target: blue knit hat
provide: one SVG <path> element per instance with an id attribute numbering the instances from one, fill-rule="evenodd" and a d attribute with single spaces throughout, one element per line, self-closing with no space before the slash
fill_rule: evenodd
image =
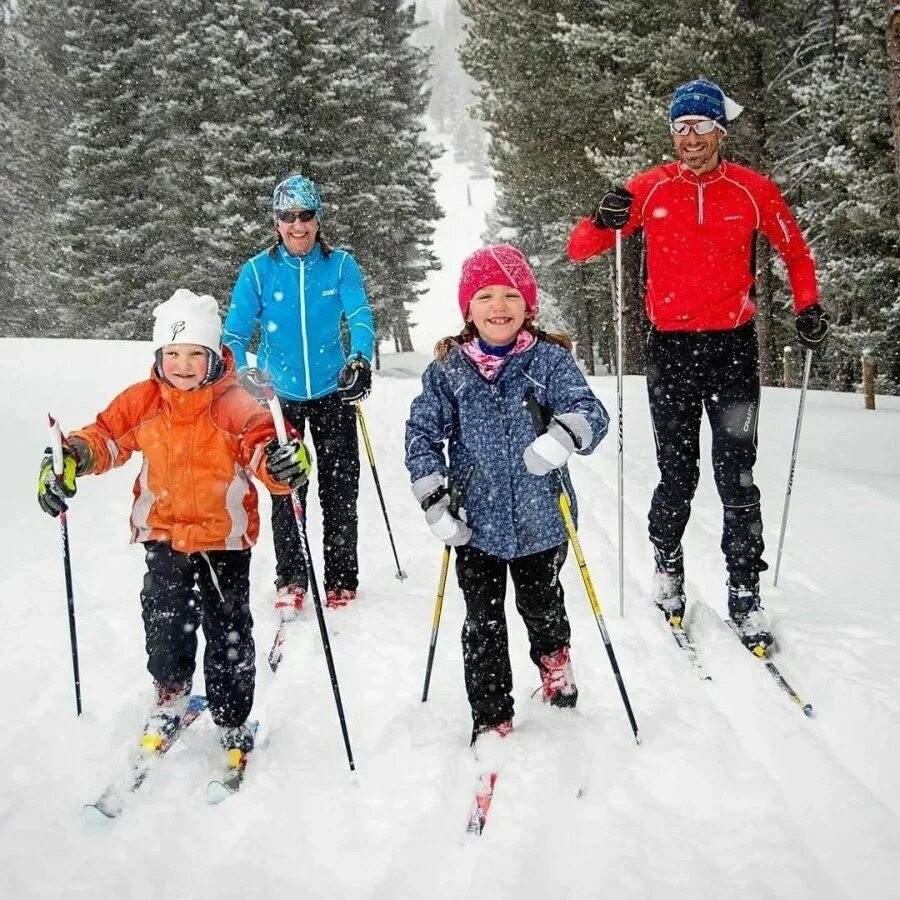
<path id="1" fill-rule="evenodd" d="M 690 116 L 696 116 L 711 119 L 726 130 L 729 118 L 726 113 L 726 98 L 724 92 L 714 83 L 703 80 L 695 80 L 681 85 L 675 89 L 669 111 L 669 121 L 673 122 L 683 117 Z"/>
<path id="2" fill-rule="evenodd" d="M 322 224 L 323 212 L 321 197 L 316 183 L 310 179 L 301 175 L 291 175 L 278 184 L 273 193 L 273 212 L 276 216 L 279 211 L 294 209 L 307 209 L 315 211 L 317 220 Z"/>

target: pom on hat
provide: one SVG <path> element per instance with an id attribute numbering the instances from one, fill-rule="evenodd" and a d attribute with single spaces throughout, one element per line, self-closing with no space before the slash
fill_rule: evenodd
<path id="1" fill-rule="evenodd" d="M 498 244 L 479 249 L 469 256 L 463 263 L 458 290 L 458 301 L 464 320 L 468 315 L 469 307 L 472 297 L 482 288 L 493 285 L 505 285 L 517 289 L 524 297 L 527 311 L 534 317 L 538 310 L 536 278 L 524 255 L 516 248 L 507 244 Z"/>
<path id="2" fill-rule="evenodd" d="M 696 117 L 708 118 L 717 122 L 723 129 L 727 129 L 728 122 L 736 118 L 743 110 L 741 106 L 726 96 L 719 86 L 706 80 L 695 80 L 681 85 L 675 89 L 669 109 L 669 120 L 673 122 L 683 118 Z"/>
<path id="3" fill-rule="evenodd" d="M 317 185 L 313 180 L 301 175 L 290 175 L 276 186 L 273 193 L 273 214 L 277 215 L 279 211 L 294 209 L 307 209 L 315 211 L 317 220 L 322 224 L 323 214 L 322 201 Z"/>
<path id="4" fill-rule="evenodd" d="M 152 311 L 156 321 L 153 330 L 153 349 L 156 351 L 170 344 L 195 344 L 209 349 L 221 358 L 221 345 L 222 325 L 216 300 L 211 295 L 198 295 L 188 289 L 178 288 L 170 299 L 159 305 Z"/>

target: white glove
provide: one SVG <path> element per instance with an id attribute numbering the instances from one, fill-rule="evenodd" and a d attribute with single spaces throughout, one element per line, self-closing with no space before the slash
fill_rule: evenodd
<path id="1" fill-rule="evenodd" d="M 471 538 L 472 532 L 467 523 L 466 510 L 460 507 L 455 517 L 449 510 L 449 495 L 445 494 L 426 510 L 426 520 L 433 534 L 443 543 L 450 546 L 458 546 L 466 544 Z"/>
<path id="2" fill-rule="evenodd" d="M 574 437 L 578 440 L 578 449 L 589 445 L 592 435 L 592 431 L 586 418 L 579 413 L 567 413 L 553 418 L 546 432 L 535 439 L 523 452 L 523 460 L 528 471 L 533 475 L 542 476 L 565 465 L 569 457 L 576 449 Z"/>
<path id="3" fill-rule="evenodd" d="M 450 496 L 445 487 L 443 477 L 437 473 L 419 479 L 411 485 L 413 492 L 426 514 L 426 521 L 434 535 L 445 544 L 452 546 L 459 546 L 467 543 L 473 533 L 467 524 L 465 508 L 460 508 L 455 515 L 450 510 Z"/>

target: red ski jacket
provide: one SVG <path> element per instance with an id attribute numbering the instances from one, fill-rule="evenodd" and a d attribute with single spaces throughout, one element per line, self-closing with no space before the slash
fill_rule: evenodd
<path id="1" fill-rule="evenodd" d="M 633 195 L 630 220 L 622 230 L 623 237 L 642 227 L 645 233 L 646 309 L 650 321 L 661 331 L 711 331 L 732 329 L 748 322 L 755 313 L 754 245 L 757 232 L 761 232 L 778 251 L 785 263 L 797 313 L 818 301 L 816 274 L 811 252 L 779 189 L 772 181 L 750 169 L 722 160 L 714 171 L 697 176 L 679 162 L 664 165 L 634 176 L 625 186 Z M 574 228 L 568 242 L 568 256 L 574 261 L 583 261 L 615 246 L 615 231 L 598 228 L 587 217 Z"/>

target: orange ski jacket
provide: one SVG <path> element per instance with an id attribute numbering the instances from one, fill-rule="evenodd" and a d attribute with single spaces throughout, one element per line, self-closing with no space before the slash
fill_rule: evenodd
<path id="1" fill-rule="evenodd" d="M 252 472 L 271 493 L 288 494 L 289 488 L 274 480 L 266 470 L 264 448 L 276 436 L 272 417 L 238 384 L 231 352 L 224 349 L 226 372 L 221 378 L 192 392 L 181 391 L 162 380 L 153 368 L 150 379 L 133 385 L 116 397 L 91 425 L 69 434 L 88 443 L 93 457 L 88 474 L 100 474 L 126 463 L 135 451 L 143 453 L 143 465 L 133 487 L 134 502 L 131 514 L 132 542 L 168 541 L 177 552 L 248 549 L 256 542 L 259 530 L 257 493 L 250 477 Z"/>

